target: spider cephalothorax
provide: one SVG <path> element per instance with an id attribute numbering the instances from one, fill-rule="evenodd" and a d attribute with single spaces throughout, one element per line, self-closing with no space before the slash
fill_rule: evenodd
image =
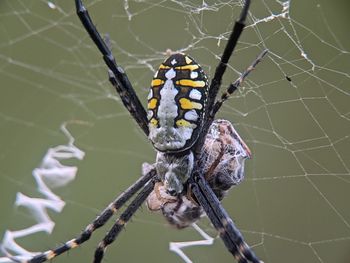
<path id="1" fill-rule="evenodd" d="M 201 67 L 190 57 L 181 53 L 173 54 L 161 64 L 153 79 L 148 99 L 148 113 L 143 107 L 125 72 L 116 62 L 111 51 L 109 41 L 103 39 L 97 30 L 81 0 L 75 0 L 77 13 L 86 30 L 102 54 L 108 69 L 110 82 L 114 86 L 126 108 L 144 133 L 149 138 L 157 152 L 155 165 L 143 164 L 142 177 L 121 194 L 91 223 L 84 230 L 80 235 L 58 247 L 32 257 L 27 260 L 7 254 L 14 262 L 39 263 L 49 260 L 87 241 L 95 230 L 103 226 L 131 197 L 136 196 L 121 214 L 111 229 L 99 244 L 95 252 L 94 262 L 101 262 L 107 246 L 113 242 L 129 220 L 145 201 L 151 210 L 160 210 L 169 222 L 179 228 L 185 227 L 196 221 L 205 214 L 219 233 L 227 249 L 239 263 L 261 263 L 252 250 L 245 242 L 242 235 L 222 206 L 220 202 L 229 188 L 243 180 L 244 160 L 250 157 L 250 151 L 228 120 L 215 120 L 215 115 L 222 105 L 260 61 L 267 51 L 263 51 L 258 57 L 236 81 L 230 84 L 219 100 L 216 99 L 225 70 L 243 29 L 248 12 L 250 1 L 246 0 L 239 18 L 235 23 L 213 77 L 209 85 L 208 80 Z"/>
<path id="2" fill-rule="evenodd" d="M 239 184 L 244 179 L 244 163 L 246 159 L 252 157 L 249 149 L 229 121 L 225 120 L 215 120 L 210 127 L 205 142 L 199 162 L 204 175 L 210 186 L 217 197 L 221 200 L 232 186 Z M 167 186 L 164 181 L 155 185 L 154 189 L 147 199 L 147 205 L 151 211 L 161 210 L 163 214 L 170 224 L 180 228 L 184 228 L 197 221 L 204 213 L 203 209 L 199 205 L 190 191 L 180 194 L 176 196 L 169 194 Z"/>

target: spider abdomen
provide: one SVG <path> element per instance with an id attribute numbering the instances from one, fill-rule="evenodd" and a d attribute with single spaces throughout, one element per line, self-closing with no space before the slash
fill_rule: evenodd
<path id="1" fill-rule="evenodd" d="M 201 126 L 208 88 L 207 77 L 200 66 L 190 57 L 180 53 L 172 55 L 161 64 L 152 81 L 150 91 L 148 98 L 148 112 L 149 128 L 150 132 L 149 137 L 156 149 L 163 152 L 180 152 L 190 148 L 194 144 L 198 137 Z"/>

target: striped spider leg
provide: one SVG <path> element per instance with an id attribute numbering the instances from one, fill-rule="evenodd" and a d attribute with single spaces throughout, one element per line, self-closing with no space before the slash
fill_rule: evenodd
<path id="1" fill-rule="evenodd" d="M 139 193 L 132 203 L 121 215 L 111 230 L 120 227 L 122 228 L 127 222 L 129 218 L 127 216 L 134 213 L 141 204 L 139 200 L 144 200 L 152 189 L 156 176 L 156 172 L 153 167 L 145 163 L 142 168 L 142 172 L 143 176 L 141 177 L 133 184 L 122 193 L 111 203 L 105 208 L 101 214 L 82 231 L 80 235 L 73 239 L 56 248 L 39 254 L 28 260 L 20 260 L 15 256 L 6 253 L 8 258 L 15 262 L 22 263 L 41 263 L 52 259 L 71 249 L 79 246 L 83 243 L 89 240 L 94 231 L 103 226 L 113 215 L 117 213 L 122 206 L 134 195 L 138 192 Z M 100 244 L 100 247 L 108 245 L 108 239 L 106 236 Z M 135 211 L 132 210 L 133 207 Z"/>
<path id="2" fill-rule="evenodd" d="M 120 216 L 112 227 L 99 244 L 95 252 L 94 259 L 93 263 L 98 263 L 102 261 L 107 246 L 114 242 L 117 237 L 126 224 L 145 201 L 151 192 L 153 191 L 154 187 L 155 180 L 149 180 L 133 201 L 129 204 L 125 210 Z"/>

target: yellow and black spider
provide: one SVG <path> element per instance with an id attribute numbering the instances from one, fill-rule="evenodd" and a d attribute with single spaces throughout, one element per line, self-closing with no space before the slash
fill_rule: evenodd
<path id="1" fill-rule="evenodd" d="M 215 115 L 227 98 L 234 92 L 267 52 L 265 49 L 239 78 L 228 87 L 219 100 L 216 99 L 227 64 L 242 32 L 251 0 L 246 0 L 239 18 L 235 24 L 210 84 L 205 73 L 194 59 L 182 53 L 173 54 L 161 64 L 152 81 L 149 95 L 147 112 L 143 107 L 123 69 L 117 64 L 109 46 L 109 41 L 102 38 L 93 23 L 81 0 L 75 0 L 77 13 L 84 27 L 102 54 L 103 58 L 109 69 L 109 79 L 121 98 L 124 105 L 154 146 L 157 155 L 155 164 L 143 164 L 143 175 L 115 200 L 77 237 L 56 248 L 37 255 L 27 260 L 21 260 L 11 257 L 13 261 L 37 263 L 49 260 L 87 241 L 95 230 L 104 225 L 132 196 L 136 195 L 135 199 L 129 204 L 95 250 L 94 262 L 101 262 L 107 246 L 112 243 L 132 216 L 145 201 L 151 210 L 160 210 L 169 223 L 179 228 L 186 227 L 198 220 L 205 213 L 218 232 L 226 247 L 239 263 L 251 262 L 256 263 L 261 262 L 244 240 L 242 235 L 220 203 L 226 191 L 241 181 L 244 175 L 244 160 L 250 157 L 249 149 L 228 120 L 214 120 Z"/>

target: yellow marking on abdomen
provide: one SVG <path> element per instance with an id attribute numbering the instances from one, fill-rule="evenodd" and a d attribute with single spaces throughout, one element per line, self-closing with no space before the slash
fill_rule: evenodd
<path id="1" fill-rule="evenodd" d="M 187 64 L 190 64 L 192 62 L 192 58 L 191 60 L 188 56 L 185 56 L 185 60 Z"/>
<path id="2" fill-rule="evenodd" d="M 148 103 L 148 109 L 155 109 L 156 108 L 157 100 L 156 98 L 152 98 Z"/>
<path id="3" fill-rule="evenodd" d="M 195 64 L 194 65 L 190 65 L 182 66 L 175 67 L 175 69 L 180 70 L 191 70 L 191 71 L 195 70 L 199 68 L 199 65 Z"/>
<path id="4" fill-rule="evenodd" d="M 179 127 L 191 127 L 192 125 L 191 123 L 183 119 L 179 119 L 181 120 L 176 121 L 176 125 Z"/>
<path id="5" fill-rule="evenodd" d="M 181 108 L 184 109 L 199 109 L 199 110 L 203 108 L 202 104 L 195 102 L 188 100 L 190 99 L 184 98 L 182 98 L 179 100 Z"/>
<path id="6" fill-rule="evenodd" d="M 156 127 L 158 124 L 158 120 L 154 118 L 152 118 L 149 122 L 152 126 Z"/>
<path id="7" fill-rule="evenodd" d="M 206 83 L 204 82 L 206 81 L 195 81 L 187 79 L 183 79 L 176 81 L 177 86 L 178 85 L 185 86 L 189 86 L 194 88 L 203 87 L 204 87 Z"/>
<path id="8" fill-rule="evenodd" d="M 163 64 L 162 63 L 159 67 L 159 69 L 169 69 L 170 67 Z"/>
<path id="9" fill-rule="evenodd" d="M 158 86 L 164 84 L 164 81 L 160 79 L 153 79 L 151 83 L 151 87 Z"/>

